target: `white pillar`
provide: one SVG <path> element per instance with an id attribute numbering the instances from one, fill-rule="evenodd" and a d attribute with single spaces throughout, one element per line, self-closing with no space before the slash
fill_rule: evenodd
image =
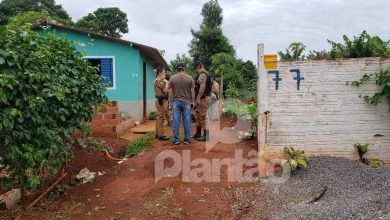
<path id="1" fill-rule="evenodd" d="M 267 123 L 266 116 L 265 112 L 269 111 L 268 106 L 268 82 L 267 73 L 265 69 L 264 58 L 264 44 L 260 43 L 257 47 L 258 55 L 257 63 L 258 69 L 258 82 L 257 87 L 258 97 L 258 116 L 259 114 L 258 121 L 258 149 L 260 162 L 259 166 L 260 170 L 260 175 L 264 174 L 265 170 L 266 162 L 263 157 L 264 151 L 266 148 L 266 141 Z"/>

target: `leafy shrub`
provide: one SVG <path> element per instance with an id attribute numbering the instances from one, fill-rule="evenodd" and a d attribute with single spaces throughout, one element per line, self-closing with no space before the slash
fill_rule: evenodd
<path id="1" fill-rule="evenodd" d="M 345 35 L 343 35 L 343 43 L 337 43 L 328 39 L 328 43 L 331 44 L 331 50 L 329 51 L 324 50 L 318 51 L 309 51 L 307 56 L 303 55 L 303 51 L 305 50 L 305 45 L 299 42 L 293 43 L 288 48 L 285 53 L 281 51 L 277 52 L 279 56 L 282 61 L 301 60 L 305 59 L 312 60 L 334 59 L 351 58 L 374 57 L 390 57 L 390 40 L 383 40 L 377 36 L 371 36 L 364 30 L 358 37 L 354 36 L 352 40 Z"/>
<path id="2" fill-rule="evenodd" d="M 368 151 L 368 147 L 370 145 L 368 143 L 364 144 L 357 143 L 353 146 L 357 149 L 360 161 L 365 164 L 368 165 L 369 165 L 374 168 L 376 168 L 384 166 L 384 162 L 382 160 L 378 159 L 368 159 L 364 158 L 364 154 Z"/>
<path id="3" fill-rule="evenodd" d="M 297 60 L 304 59 L 303 51 L 304 51 L 306 47 L 303 43 L 299 42 L 294 42 L 290 44 L 289 48 L 288 48 L 284 51 L 287 51 L 284 53 L 281 51 L 278 52 L 278 56 L 279 55 L 281 60 L 286 61 Z"/>
<path id="4" fill-rule="evenodd" d="M 28 11 L 20 13 L 17 14 L 9 18 L 9 21 L 6 27 L 14 30 L 24 28 L 29 28 L 33 26 L 39 20 L 43 20 L 49 23 L 53 22 L 54 21 L 59 22 L 66 25 L 73 25 L 72 21 L 68 19 L 62 19 L 56 16 L 51 16 L 48 11 L 43 10 L 45 11 Z"/>
<path id="5" fill-rule="evenodd" d="M 325 50 L 318 51 L 314 50 L 315 51 L 309 51 L 308 56 L 307 54 L 307 59 L 310 60 L 323 60 L 330 59 L 329 54 L 329 52 Z"/>
<path id="6" fill-rule="evenodd" d="M 229 83 L 226 91 L 226 94 L 225 94 L 227 98 L 234 99 L 240 99 L 240 94 L 238 90 L 235 85 L 236 84 L 230 83 L 230 85 Z"/>
<path id="7" fill-rule="evenodd" d="M 328 40 L 332 47 L 329 53 L 329 57 L 332 59 L 345 58 L 349 58 L 372 57 L 390 57 L 390 41 L 384 41 L 377 36 L 371 36 L 364 30 L 358 37 L 354 36 L 351 41 L 345 34 L 343 37 L 344 43 L 336 43 L 332 41 Z"/>
<path id="8" fill-rule="evenodd" d="M 152 140 L 155 136 L 155 132 L 148 132 L 148 133 L 138 138 L 137 138 L 129 143 L 126 148 L 126 156 L 129 157 L 135 156 L 137 155 L 144 150 L 150 149 L 152 145 Z"/>
<path id="9" fill-rule="evenodd" d="M 238 116 L 242 118 L 242 119 L 251 120 L 253 124 L 257 124 L 258 115 L 257 108 L 257 103 L 253 102 L 254 103 L 245 104 L 241 104 L 243 103 L 233 100 L 226 100 L 225 104 L 224 113 L 227 117 Z"/>
<path id="10" fill-rule="evenodd" d="M 77 129 L 81 129 L 81 121 L 90 121 L 93 116 L 92 108 L 99 103 L 106 101 L 105 92 L 101 77 L 96 74 L 96 69 L 91 67 L 83 58 L 83 54 L 76 51 L 69 41 L 52 36 L 42 37 L 36 32 L 24 30 L 10 31 L 1 26 L 0 31 L 0 161 L 0 172 L 5 170 L 12 175 L 1 178 L 1 184 L 10 185 L 15 179 L 23 188 L 28 187 L 36 187 L 40 182 L 42 173 L 48 170 L 52 175 L 60 169 L 66 155 L 70 153 L 71 137 Z"/>
<path id="11" fill-rule="evenodd" d="M 113 152 L 113 149 L 109 146 L 107 144 L 103 139 L 98 139 L 96 140 L 90 137 L 83 139 L 79 139 L 77 140 L 80 147 L 84 149 L 97 151 L 102 152 L 106 151 L 106 150 L 111 153 Z"/>
<path id="12" fill-rule="evenodd" d="M 307 160 L 304 154 L 304 151 L 302 150 L 294 150 L 294 148 L 292 147 L 288 148 L 287 145 L 285 148 L 284 146 L 284 151 L 288 156 L 289 157 L 288 160 L 286 160 L 282 161 L 283 170 L 284 169 L 290 169 L 291 173 L 300 167 L 307 169 L 306 168 L 308 167 Z"/>
<path id="13" fill-rule="evenodd" d="M 360 80 L 351 82 L 351 84 L 356 86 L 360 86 L 366 83 L 374 77 L 376 84 L 382 88 L 382 91 L 376 93 L 372 96 L 364 96 L 365 101 L 370 104 L 376 105 L 380 102 L 382 97 L 386 97 L 390 105 L 390 68 L 386 70 L 381 69 L 378 73 L 374 74 L 364 74 L 362 78 Z M 346 83 L 349 84 L 349 82 Z M 390 113 L 390 108 L 389 111 Z"/>
<path id="14" fill-rule="evenodd" d="M 156 120 L 157 118 L 157 112 L 156 111 L 152 111 L 151 113 L 150 111 L 149 118 L 151 120 Z"/>
<path id="15" fill-rule="evenodd" d="M 89 122 L 82 122 L 80 127 L 80 131 L 82 135 L 82 137 L 77 139 L 77 142 L 80 147 L 84 149 L 91 150 L 93 150 L 103 152 L 106 150 L 112 153 L 113 151 L 113 149 L 107 145 L 105 141 L 102 139 L 98 139 L 96 140 L 91 137 L 92 132 L 91 125 Z"/>

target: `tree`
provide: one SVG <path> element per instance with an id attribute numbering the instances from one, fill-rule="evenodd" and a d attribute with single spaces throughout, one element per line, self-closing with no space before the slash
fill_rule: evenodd
<path id="1" fill-rule="evenodd" d="M 91 120 L 93 116 L 93 107 L 106 101 L 105 88 L 102 84 L 102 77 L 96 74 L 96 68 L 91 67 L 83 57 L 82 53 L 76 51 L 75 47 L 67 40 L 50 34 L 45 38 L 34 31 L 17 29 L 12 31 L 0 26 L 0 173 L 5 171 L 9 176 L 0 176 L 0 186 L 11 185 L 16 179 L 22 187 L 35 187 L 39 184 L 41 177 L 48 172 L 52 174 L 58 172 L 66 156 L 70 151 L 69 145 L 76 130 L 81 127 L 81 122 Z"/>
<path id="2" fill-rule="evenodd" d="M 193 65 L 194 63 L 192 59 L 185 54 L 176 54 L 176 58 L 174 60 L 170 61 L 170 66 L 169 64 L 170 70 L 174 73 L 175 73 L 176 67 L 177 64 L 181 63 L 185 65 L 185 72 L 190 75 L 194 77 L 196 76 L 196 74 L 194 70 Z"/>
<path id="3" fill-rule="evenodd" d="M 99 22 L 96 17 L 96 16 L 90 13 L 86 16 L 85 16 L 76 22 L 75 26 L 88 31 L 95 32 L 100 32 L 101 28 Z"/>
<path id="4" fill-rule="evenodd" d="M 250 91 L 256 91 L 257 89 L 257 80 L 258 76 L 256 66 L 252 63 L 254 62 L 247 60 L 249 61 L 244 62 L 242 59 L 238 59 L 237 62 L 237 70 L 242 76 L 245 83 L 245 84 L 244 88 Z"/>
<path id="5" fill-rule="evenodd" d="M 27 27 L 28 28 L 35 24 L 37 20 L 42 19 L 48 21 L 53 20 L 47 11 L 38 12 L 34 11 L 29 11 L 27 12 L 21 13 L 11 17 L 9 20 L 8 24 L 6 25 L 8 29 L 18 29 L 22 28 L 22 29 Z"/>
<path id="6" fill-rule="evenodd" d="M 0 25 L 4 25 L 9 22 L 9 18 L 18 14 L 30 11 L 37 11 L 35 12 L 48 11 L 49 15 L 63 23 L 66 21 L 65 23 L 71 21 L 71 19 L 68 14 L 61 5 L 56 4 L 55 0 L 3 0 L 0 4 Z"/>
<path id="7" fill-rule="evenodd" d="M 193 60 L 202 62 L 206 68 L 211 68 L 211 56 L 218 53 L 224 53 L 229 54 L 235 56 L 235 50 L 228 40 L 224 35 L 221 27 L 223 19 L 222 13 L 222 9 L 219 4 L 217 0 L 211 0 L 203 5 L 201 16 L 203 16 L 203 20 L 199 31 L 191 30 L 193 38 L 189 44 L 189 53 Z"/>
<path id="8" fill-rule="evenodd" d="M 108 36 L 115 37 L 121 37 L 121 34 L 128 33 L 128 23 L 127 14 L 116 7 L 112 7 L 108 8 L 100 8 L 77 21 L 76 26 L 77 27 L 100 33 Z"/>
<path id="9" fill-rule="evenodd" d="M 239 98 L 243 100 L 247 100 L 252 99 L 256 97 L 257 85 L 257 72 L 256 68 L 250 60 L 245 62 L 241 59 L 236 59 L 233 55 L 223 53 L 219 53 L 212 56 L 212 61 L 211 70 L 214 74 L 216 80 L 220 82 L 221 95 L 224 94 L 230 98 L 234 98 Z M 237 94 L 232 97 L 231 94 Z M 226 91 L 229 90 L 229 92 Z"/>
<path id="10" fill-rule="evenodd" d="M 217 0 L 215 1 L 210 1 L 204 4 L 203 9 L 202 7 L 201 15 L 203 16 L 203 20 L 202 25 L 206 27 L 215 28 L 219 27 L 222 25 L 223 19 L 222 13 L 222 9 L 219 5 L 218 1 Z"/>
<path id="11" fill-rule="evenodd" d="M 223 97 L 227 87 L 223 85 L 235 84 L 238 80 L 239 84 L 241 84 L 242 77 L 236 73 L 235 68 L 236 70 L 236 60 L 234 56 L 230 54 L 223 53 L 214 54 L 211 58 L 212 61 L 211 70 L 214 74 L 216 80 L 220 82 L 220 97 Z M 231 79 L 234 78 L 236 79 Z"/>
<path id="12" fill-rule="evenodd" d="M 9 18 L 9 21 L 7 25 L 6 25 L 8 29 L 20 29 L 29 28 L 39 20 L 43 20 L 49 23 L 53 21 L 58 21 L 62 19 L 55 18 L 49 15 L 50 14 L 46 11 L 36 12 L 38 11 L 29 11 L 27 12 L 23 12 Z M 72 22 L 69 20 L 64 20 L 65 24 L 72 25 Z"/>

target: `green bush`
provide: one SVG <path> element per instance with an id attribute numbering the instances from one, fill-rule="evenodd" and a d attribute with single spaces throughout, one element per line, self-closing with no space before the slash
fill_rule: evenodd
<path id="1" fill-rule="evenodd" d="M 301 167 L 306 169 L 308 167 L 307 160 L 304 154 L 304 151 L 302 150 L 296 150 L 292 147 L 288 148 L 287 145 L 285 148 L 284 146 L 284 151 L 288 156 L 288 160 L 286 160 L 282 161 L 282 165 L 283 169 L 288 169 L 292 172 L 296 170 Z"/>
<path id="2" fill-rule="evenodd" d="M 103 152 L 107 150 L 108 152 L 113 153 L 113 149 L 109 146 L 107 144 L 103 139 L 94 139 L 91 137 L 87 137 L 89 138 L 79 139 L 77 141 L 81 148 L 88 150 L 92 150 L 96 151 Z"/>
<path id="3" fill-rule="evenodd" d="M 351 39 L 345 35 L 342 36 L 344 42 L 339 43 L 329 40 L 327 41 L 331 46 L 331 50 L 311 51 L 310 50 L 306 57 L 303 53 L 306 47 L 301 43 L 292 43 L 288 49 L 286 49 L 286 53 L 279 51 L 278 53 L 282 61 L 301 60 L 307 59 L 308 60 L 338 59 L 349 58 L 376 57 L 390 57 L 390 40 L 383 40 L 377 36 L 373 36 L 369 35 L 365 30 L 359 36 L 355 36 Z"/>
<path id="4" fill-rule="evenodd" d="M 235 84 L 231 83 L 229 83 L 225 94 L 226 97 L 232 99 L 240 99 L 241 97 L 239 91 L 236 87 Z"/>
<path id="5" fill-rule="evenodd" d="M 152 111 L 151 113 L 150 111 L 149 118 L 151 120 L 156 120 L 157 118 L 157 112 L 156 111 Z"/>
<path id="6" fill-rule="evenodd" d="M 152 146 L 152 140 L 155 136 L 155 132 L 148 132 L 148 133 L 132 141 L 127 145 L 126 150 L 126 156 L 129 157 L 135 156 L 137 155 L 144 150 L 147 150 L 151 148 Z"/>
<path id="7" fill-rule="evenodd" d="M 368 151 L 368 148 L 369 144 L 368 143 L 364 144 L 357 143 L 353 145 L 357 150 L 359 157 L 360 161 L 365 164 L 368 165 L 369 165 L 374 168 L 376 168 L 381 167 L 385 165 L 384 161 L 383 161 L 379 159 L 370 159 L 364 158 L 364 154 Z"/>
<path id="8" fill-rule="evenodd" d="M 258 116 L 257 107 L 257 103 L 253 102 L 254 103 L 244 104 L 234 100 L 227 100 L 225 103 L 224 110 L 224 114 L 229 117 L 236 116 L 238 116 L 246 120 L 251 120 L 253 126 L 257 125 Z"/>
<path id="9" fill-rule="evenodd" d="M 76 51 L 69 41 L 52 36 L 42 37 L 36 32 L 25 30 L 12 31 L 0 26 L 0 171 L 6 171 L 10 176 L 1 178 L 1 185 L 9 185 L 16 180 L 23 187 L 36 187 L 40 182 L 42 174 L 48 171 L 53 175 L 60 169 L 66 155 L 70 153 L 71 138 L 75 131 L 81 128 L 81 122 L 91 120 L 93 116 L 92 108 L 99 103 L 106 101 L 105 92 L 101 77 L 96 74 L 96 69 L 91 67 L 83 58 L 83 54 Z"/>

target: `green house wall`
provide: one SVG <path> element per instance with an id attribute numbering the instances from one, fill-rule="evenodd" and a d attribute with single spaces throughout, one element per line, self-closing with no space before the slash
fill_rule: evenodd
<path id="1" fill-rule="evenodd" d="M 135 102 L 143 100 L 143 62 L 145 62 L 147 67 L 147 87 L 146 85 L 147 93 L 147 101 L 148 109 L 154 107 L 150 104 L 154 99 L 154 90 L 153 83 L 155 76 L 154 70 L 155 64 L 141 53 L 139 49 L 129 45 L 108 40 L 100 39 L 92 39 L 89 35 L 71 31 L 59 29 L 50 29 L 49 31 L 60 37 L 76 42 L 76 49 L 86 55 L 84 56 L 103 56 L 114 57 L 115 67 L 115 88 L 109 88 L 106 93 L 109 100 L 114 101 L 130 101 Z M 47 31 L 42 31 L 41 34 L 47 34 Z"/>

